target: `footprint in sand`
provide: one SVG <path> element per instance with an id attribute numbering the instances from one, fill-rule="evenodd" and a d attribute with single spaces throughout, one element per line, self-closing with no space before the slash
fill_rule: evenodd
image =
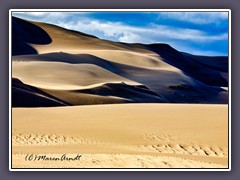
<path id="1" fill-rule="evenodd" d="M 155 152 L 164 153 L 176 154 L 191 155 L 209 156 L 214 157 L 227 157 L 228 155 L 228 151 L 227 149 L 223 149 L 219 147 L 203 146 L 197 145 L 199 144 L 193 145 L 188 145 L 182 144 L 172 143 L 174 139 L 173 137 L 167 134 L 163 134 L 145 133 L 141 133 L 141 134 L 145 140 L 148 140 L 150 144 L 148 145 L 144 145 L 144 147 L 147 151 L 147 149 L 151 152 L 153 149 Z"/>
<path id="2" fill-rule="evenodd" d="M 97 141 L 89 140 L 87 141 L 86 139 L 77 137 L 67 136 L 53 134 L 49 135 L 43 134 L 29 134 L 25 135 L 21 134 L 17 134 L 17 135 L 12 136 L 12 144 L 16 146 L 29 145 L 57 145 L 76 144 L 80 144 L 87 143 L 89 144 L 94 143 L 98 143 Z"/>
<path id="3" fill-rule="evenodd" d="M 142 133 L 143 137 L 145 140 L 154 141 L 160 141 L 171 142 L 173 139 L 170 135 L 166 134 L 161 134 L 147 133 Z"/>
<path id="4" fill-rule="evenodd" d="M 217 147 L 203 146 L 196 145 L 188 146 L 190 145 L 176 144 L 159 144 L 155 145 L 146 145 L 143 147 L 147 148 L 147 146 L 150 152 L 152 148 L 153 150 L 154 148 L 155 152 L 161 153 L 174 154 L 193 155 L 207 156 L 214 157 L 227 157 L 228 155 L 227 151 L 225 150 L 224 152 L 221 148 Z"/>

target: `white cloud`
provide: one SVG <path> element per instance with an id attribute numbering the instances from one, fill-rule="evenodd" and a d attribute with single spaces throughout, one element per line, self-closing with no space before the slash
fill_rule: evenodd
<path id="1" fill-rule="evenodd" d="M 58 12 L 43 12 L 40 11 L 36 12 L 13 12 L 13 15 L 17 15 L 24 16 L 30 18 L 36 18 L 40 19 L 39 18 L 43 19 L 49 17 L 58 17 L 64 15 L 64 13 Z"/>
<path id="2" fill-rule="evenodd" d="M 127 32 L 125 33 L 120 37 L 119 36 L 119 41 L 122 42 L 135 43 L 140 42 L 145 43 L 143 42 L 147 43 L 146 39 L 143 37 L 142 37 L 139 35 L 132 33 Z"/>
<path id="3" fill-rule="evenodd" d="M 101 35 L 106 38 L 114 38 L 119 41 L 124 42 L 131 42 L 152 43 L 158 41 L 169 39 L 182 40 L 186 40 L 196 42 L 212 41 L 221 40 L 227 40 L 229 34 L 225 33 L 217 35 L 209 35 L 205 32 L 198 30 L 181 28 L 177 28 L 169 26 L 158 25 L 152 24 L 148 27 L 137 27 L 124 24 L 119 22 L 115 23 L 109 22 L 103 22 L 95 20 L 86 19 L 75 22 L 62 22 L 57 25 L 59 25 L 69 29 L 72 29 L 91 34 L 97 34 Z"/>
<path id="4" fill-rule="evenodd" d="M 19 15 L 24 14 L 26 14 L 27 16 L 27 14 L 31 16 L 42 16 L 47 15 L 50 13 L 48 12 L 13 12 L 13 14 L 19 14 L 17 15 L 21 14 Z"/>
<path id="5" fill-rule="evenodd" d="M 35 21 L 39 21 L 44 22 L 56 24 L 56 22 L 66 21 L 66 19 L 74 15 L 79 15 L 88 14 L 91 12 L 56 12 L 58 11 L 54 12 L 34 11 L 36 12 L 12 12 L 13 16 L 17 16 L 18 17 Z"/>
<path id="6" fill-rule="evenodd" d="M 194 23 L 197 24 L 202 24 L 217 23 L 221 20 L 225 20 L 228 19 L 228 12 L 159 12 L 159 19 L 163 18 L 172 19 L 188 22 Z"/>

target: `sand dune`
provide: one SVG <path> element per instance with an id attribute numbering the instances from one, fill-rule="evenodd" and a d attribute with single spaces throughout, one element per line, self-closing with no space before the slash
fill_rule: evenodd
<path id="1" fill-rule="evenodd" d="M 216 86 L 228 86 L 228 83 L 221 75 L 222 70 L 215 67 L 220 67 L 225 68 L 224 71 L 228 70 L 227 57 L 208 57 L 204 56 L 202 57 L 179 52 L 170 46 L 168 45 L 156 44 L 152 44 L 154 45 L 150 45 L 153 51 L 157 53 L 162 57 L 164 61 L 180 69 L 184 72 L 197 80 L 209 85 Z M 212 62 L 214 59 L 214 64 L 218 64 L 213 66 L 212 67 Z M 199 63 L 200 61 L 205 63 Z M 218 61 L 215 60 L 217 59 Z"/>
<path id="2" fill-rule="evenodd" d="M 42 91 L 36 88 L 25 84 L 20 81 L 20 80 L 13 78 L 12 81 L 12 97 L 13 101 L 12 102 L 12 106 L 17 107 L 37 107 L 46 106 L 44 107 L 53 106 L 64 106 L 71 105 L 50 95 L 45 93 Z M 23 99 L 28 99 L 27 101 L 23 101 Z"/>
<path id="3" fill-rule="evenodd" d="M 172 69 L 165 66 L 155 66 L 155 69 L 138 67 L 106 60 L 89 54 L 81 54 L 77 55 L 62 53 L 52 53 L 50 54 L 13 56 L 13 76 L 19 79 L 25 83 L 38 88 L 48 93 L 51 92 L 51 95 L 68 102 L 72 101 L 70 97 L 73 92 L 72 90 L 75 90 L 75 96 L 83 96 L 80 90 L 98 86 L 99 84 L 114 83 L 123 83 L 130 85 L 142 85 L 163 99 L 159 102 L 174 102 L 211 103 L 224 103 L 228 102 L 228 92 L 219 87 L 207 85 L 191 77 L 184 74 L 181 70 Z M 100 95 L 93 90 L 89 90 L 87 94 L 92 95 Z M 109 95 L 114 94 L 116 98 L 120 98 L 123 96 L 112 91 Z M 151 102 L 147 95 L 146 99 L 139 102 Z M 131 90 L 126 88 L 126 92 L 120 91 L 126 94 Z M 65 97 L 69 91 L 69 101 Z M 82 102 L 76 103 L 76 99 L 74 104 L 85 104 Z M 61 96 L 60 92 L 64 92 Z M 153 98 L 152 102 L 156 102 Z M 108 103 L 112 103 L 109 100 Z"/>
<path id="4" fill-rule="evenodd" d="M 186 105 L 180 104 L 176 105 L 168 104 L 130 104 L 128 105 L 120 105 L 82 106 L 55 108 L 43 108 L 31 109 L 21 108 L 13 109 L 13 134 L 12 139 L 13 147 L 14 167 L 24 166 L 25 167 L 51 167 L 58 166 L 63 167 L 66 165 L 56 163 L 52 164 L 41 162 L 26 162 L 23 157 L 28 153 L 45 154 L 50 155 L 54 154 L 61 155 L 62 153 L 75 154 L 82 154 L 82 161 L 72 163 L 69 167 L 176 167 L 181 168 L 188 167 L 227 167 L 228 150 L 227 125 L 227 105 Z M 41 122 L 37 126 L 35 122 Z M 170 163 L 164 164 L 165 161 Z M 94 158 L 97 162 L 93 162 Z"/>
<path id="5" fill-rule="evenodd" d="M 27 85 L 33 86 L 57 98 L 74 105 L 93 104 L 119 103 L 134 102 L 163 102 L 186 103 L 228 103 L 228 93 L 224 87 L 228 87 L 227 70 L 227 57 L 201 57 L 179 52 L 168 45 L 164 44 L 153 44 L 149 45 L 120 43 L 99 39 L 90 35 L 65 29 L 52 25 L 43 23 L 26 21 L 17 18 L 13 18 L 14 37 L 23 36 L 12 44 L 14 47 L 19 45 L 20 40 L 35 50 L 37 53 L 27 53 L 23 50 L 22 56 L 17 53 L 13 52 L 13 77 L 17 78 Z M 136 92 L 133 99 L 126 98 L 127 95 L 135 85 L 142 85 L 161 99 L 157 100 L 147 94 Z M 116 93 L 114 88 L 106 94 L 101 93 L 105 84 L 120 84 L 123 82 L 129 86 L 125 86 L 125 92 L 122 88 L 120 93 Z M 37 33 L 38 38 L 42 37 L 43 41 L 35 40 L 31 30 L 37 29 Z M 94 90 L 89 87 L 98 87 L 98 91 Z M 83 94 L 82 89 L 88 89 Z M 87 101 L 88 97 L 92 101 Z"/>

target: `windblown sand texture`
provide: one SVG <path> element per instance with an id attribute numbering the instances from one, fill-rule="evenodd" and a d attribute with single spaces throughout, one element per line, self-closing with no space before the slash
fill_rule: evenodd
<path id="1" fill-rule="evenodd" d="M 228 57 L 215 57 L 197 56 L 180 52 L 166 44 L 131 44 L 108 41 L 86 34 L 44 23 L 27 21 L 13 17 L 12 22 L 12 151 L 12 168 L 172 168 L 228 168 Z M 26 154 L 43 154 L 54 157 L 65 153 L 71 156 L 82 154 L 81 160 L 74 162 L 34 162 L 25 160 Z"/>

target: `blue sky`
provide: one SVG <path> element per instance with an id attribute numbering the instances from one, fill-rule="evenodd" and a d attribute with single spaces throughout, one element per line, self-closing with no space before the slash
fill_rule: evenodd
<path id="1" fill-rule="evenodd" d="M 68 29 L 72 29 L 99 37 L 99 38 L 122 42 L 151 44 L 152 43 L 166 43 L 180 51 L 201 55 L 217 56 L 228 55 L 228 12 L 14 12 L 13 16 L 35 21 L 45 22 L 57 25 Z"/>

